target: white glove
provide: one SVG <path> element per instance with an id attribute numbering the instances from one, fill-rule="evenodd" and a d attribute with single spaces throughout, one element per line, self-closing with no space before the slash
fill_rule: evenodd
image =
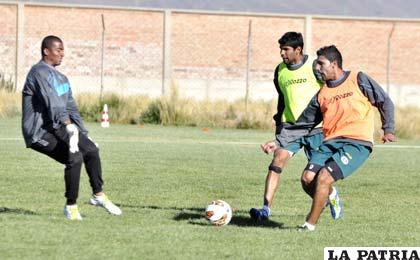
<path id="1" fill-rule="evenodd" d="M 79 141 L 79 132 L 77 128 L 74 124 L 69 124 L 67 125 L 66 126 L 66 130 L 69 135 L 69 149 L 71 153 L 75 153 L 79 151 L 78 143 Z"/>

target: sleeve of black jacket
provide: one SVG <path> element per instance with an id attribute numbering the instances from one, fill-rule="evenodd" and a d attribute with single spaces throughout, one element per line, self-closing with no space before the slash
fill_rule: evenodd
<path id="1" fill-rule="evenodd" d="M 389 96 L 382 88 L 379 84 L 367 75 L 360 71 L 357 76 L 358 83 L 359 87 L 362 92 L 368 99 L 373 106 L 377 107 L 380 113 L 382 124 L 382 128 L 385 134 L 388 133 L 394 133 L 395 128 L 394 117 L 394 106 L 392 101 Z"/>

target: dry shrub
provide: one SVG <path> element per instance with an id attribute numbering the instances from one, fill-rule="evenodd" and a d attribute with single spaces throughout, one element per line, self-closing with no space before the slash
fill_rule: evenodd
<path id="1" fill-rule="evenodd" d="M 396 131 L 397 135 L 401 138 L 412 139 L 420 139 L 420 108 L 416 107 L 405 107 L 401 108 L 396 108 L 395 111 Z"/>
<path id="2" fill-rule="evenodd" d="M 273 122 L 272 117 L 276 111 L 276 100 L 268 101 L 250 101 L 245 112 L 245 104 L 242 99 L 234 102 L 222 101 L 202 101 L 180 98 L 177 91 L 172 91 L 170 96 L 154 99 L 144 96 L 121 96 L 114 94 L 105 94 L 102 102 L 99 101 L 99 95 L 90 93 L 78 94 L 76 99 L 81 114 L 85 121 L 100 122 L 103 104 L 108 104 L 110 121 L 114 123 L 128 124 L 151 123 L 166 125 L 182 125 L 206 127 L 236 128 L 273 129 Z M 395 111 L 396 137 L 407 139 L 420 139 L 420 108 L 414 107 L 396 107 Z M 0 118 L 21 116 L 21 93 L 0 90 Z M 376 113 L 375 120 L 375 140 L 378 141 L 383 133 L 381 129 L 380 113 Z"/>
<path id="3" fill-rule="evenodd" d="M 16 117 L 21 115 L 21 93 L 15 92 L 11 92 L 7 90 L 3 89 L 0 89 L 0 118 L 12 117 Z"/>

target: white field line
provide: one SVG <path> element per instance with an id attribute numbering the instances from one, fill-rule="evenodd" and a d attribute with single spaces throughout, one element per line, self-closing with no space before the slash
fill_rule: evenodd
<path id="1" fill-rule="evenodd" d="M 180 139 L 182 140 L 170 140 L 148 139 L 128 138 L 126 139 L 95 139 L 93 140 L 99 143 L 150 143 L 173 144 L 206 144 L 229 145 L 260 145 L 263 143 L 255 142 L 228 141 L 215 141 Z M 379 144 L 374 146 L 375 148 L 396 149 L 420 149 L 420 145 L 408 145 L 386 144 Z M 23 142 L 23 138 L 13 137 L 8 138 L 4 137 L 0 137 L 0 141 L 21 141 Z"/>

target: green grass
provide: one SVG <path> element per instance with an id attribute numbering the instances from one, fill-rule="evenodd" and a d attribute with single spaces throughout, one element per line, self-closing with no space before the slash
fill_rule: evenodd
<path id="1" fill-rule="evenodd" d="M 418 212 L 418 188 L 419 184 L 418 165 L 420 148 L 405 148 L 377 147 L 371 157 L 360 170 L 347 179 L 337 184 L 344 204 L 344 219 L 334 222 L 326 211 L 323 215 L 314 233 L 298 233 L 294 227 L 301 224 L 310 207 L 310 200 L 300 188 L 300 173 L 306 162 L 303 154 L 299 154 L 290 162 L 283 175 L 282 183 L 274 203 L 273 214 L 267 226 L 256 226 L 248 218 L 249 207 L 261 206 L 264 180 L 267 166 L 272 158 L 259 151 L 259 143 L 271 139 L 272 133 L 268 131 L 212 129 L 205 131 L 201 128 L 122 125 L 113 125 L 108 129 L 101 129 L 98 124 L 87 124 L 91 135 L 100 145 L 106 192 L 116 204 L 120 205 L 124 215 L 118 217 L 111 216 L 102 209 L 87 205 L 90 193 L 87 175 L 82 172 L 79 207 L 84 218 L 83 222 L 68 222 L 62 214 L 64 199 L 63 166 L 40 154 L 25 148 L 21 136 L 19 119 L 1 119 L 0 124 L 1 160 L 0 173 L 0 259 L 225 259 L 322 259 L 324 246 L 418 246 L 420 242 L 420 232 Z M 233 219 L 228 226 L 216 227 L 208 225 L 203 216 L 205 207 L 212 199 L 223 199 L 230 203 L 234 211 Z M 420 145 L 420 141 L 402 141 L 398 145 Z"/>

